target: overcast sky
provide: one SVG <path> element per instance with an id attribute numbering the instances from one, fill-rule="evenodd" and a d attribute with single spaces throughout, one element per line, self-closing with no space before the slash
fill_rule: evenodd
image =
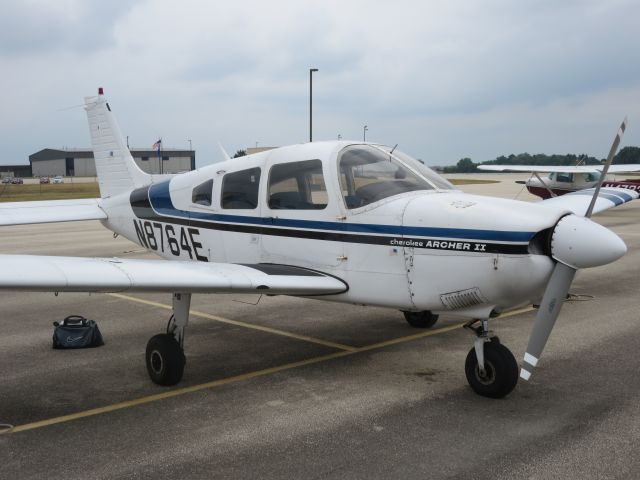
<path id="1" fill-rule="evenodd" d="M 628 113 L 630 124 L 622 145 L 640 145 L 640 2 L 629 0 L 589 1 L 459 1 L 407 0 L 381 1 L 337 0 L 295 1 L 117 0 L 0 0 L 0 163 L 27 163 L 28 155 L 46 147 L 89 147 L 85 113 L 78 105 L 101 85 L 132 148 L 148 148 L 161 136 L 165 147 L 188 148 L 190 138 L 200 166 L 222 159 L 217 146 L 219 141 L 231 153 L 248 146 L 275 146 L 308 141 L 309 67 L 320 69 L 314 76 L 314 141 L 341 138 L 361 140 L 365 123 L 368 127 L 367 140 L 394 145 L 431 165 L 453 164 L 465 156 L 480 161 L 511 153 L 585 153 L 604 158 L 622 118 Z"/>

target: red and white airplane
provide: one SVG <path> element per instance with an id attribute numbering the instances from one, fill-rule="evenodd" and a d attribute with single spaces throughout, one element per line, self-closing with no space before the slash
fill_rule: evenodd
<path id="1" fill-rule="evenodd" d="M 531 303 L 540 305 L 519 376 L 527 380 L 539 360 L 577 269 L 609 264 L 626 254 L 626 244 L 614 233 L 588 218 L 593 214 L 638 198 L 638 193 L 618 188 L 582 191 L 536 203 L 465 194 L 423 164 L 400 151 L 382 145 L 352 141 L 316 142 L 290 146 L 222 162 L 169 178 L 145 174 L 136 166 L 108 103 L 100 89 L 99 95 L 85 100 L 100 189 L 100 199 L 13 203 L 0 205 L 0 225 L 8 225 L 98 219 L 108 229 L 159 255 L 162 259 L 89 258 L 0 254 L 0 289 L 24 291 L 122 292 L 166 292 L 173 295 L 173 316 L 165 332 L 150 338 L 146 350 L 147 371 L 154 382 L 167 386 L 181 381 L 185 364 L 184 341 L 192 294 L 229 292 L 292 295 L 336 302 L 382 306 L 402 311 L 410 325 L 430 328 L 443 313 L 467 318 L 476 339 L 466 358 L 465 371 L 469 384 L 480 396 L 503 397 L 513 390 L 518 380 L 518 366 L 512 354 L 489 329 L 490 319 L 507 310 Z"/>
<path id="2" fill-rule="evenodd" d="M 556 166 L 516 165 L 479 165 L 478 169 L 488 171 L 511 172 L 528 172 L 533 174 L 527 181 L 515 181 L 526 185 L 527 190 L 532 194 L 545 199 L 589 188 L 595 187 L 600 179 L 604 165 Z M 640 193 L 640 178 L 634 179 L 617 180 L 605 179 L 602 186 L 607 187 L 622 188 Z M 608 172 L 614 174 L 638 172 L 640 168 L 639 164 L 610 165 Z M 540 173 L 548 173 L 547 177 L 541 177 Z"/>

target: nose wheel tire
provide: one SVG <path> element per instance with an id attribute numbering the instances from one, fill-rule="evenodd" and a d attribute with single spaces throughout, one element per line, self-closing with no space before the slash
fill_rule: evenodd
<path id="1" fill-rule="evenodd" d="M 404 316 L 406 320 L 412 327 L 417 328 L 429 328 L 433 327 L 438 320 L 439 316 L 434 314 L 429 311 L 412 312 L 408 311 L 403 311 Z"/>
<path id="2" fill-rule="evenodd" d="M 149 341 L 146 348 L 146 365 L 149 376 L 153 382 L 159 385 L 168 386 L 177 384 L 182 378 L 186 361 L 183 351 L 173 335 L 167 334 L 159 334 L 152 337 Z"/>
<path id="3" fill-rule="evenodd" d="M 485 369 L 484 373 L 480 371 L 474 347 L 468 353 L 465 364 L 465 371 L 468 382 L 474 391 L 479 395 L 491 398 L 501 398 L 509 394 L 516 386 L 518 379 L 518 365 L 513 355 L 508 348 L 497 342 L 486 342 L 484 345 L 484 361 Z"/>

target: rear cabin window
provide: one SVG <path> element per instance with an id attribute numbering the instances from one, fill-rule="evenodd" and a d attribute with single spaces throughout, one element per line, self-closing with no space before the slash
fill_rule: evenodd
<path id="1" fill-rule="evenodd" d="M 195 187 L 192 192 L 192 203 L 207 206 L 211 206 L 212 200 L 213 178 Z"/>
<path id="2" fill-rule="evenodd" d="M 322 162 L 318 160 L 307 160 L 274 165 L 270 171 L 268 197 L 268 204 L 270 209 L 310 210 L 327 208 L 328 196 L 322 170 Z"/>
<path id="3" fill-rule="evenodd" d="M 227 174 L 223 177 L 221 199 L 221 207 L 224 209 L 253 209 L 257 208 L 258 202 L 258 195 L 261 170 L 257 167 L 241 171 Z"/>
<path id="4" fill-rule="evenodd" d="M 573 175 L 572 173 L 564 172 L 557 172 L 555 180 L 558 182 L 568 183 L 572 183 L 573 181 Z"/>

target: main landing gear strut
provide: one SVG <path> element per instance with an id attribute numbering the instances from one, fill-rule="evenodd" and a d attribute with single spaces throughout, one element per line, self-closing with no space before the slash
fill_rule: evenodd
<path id="1" fill-rule="evenodd" d="M 177 384 L 182 378 L 186 361 L 184 353 L 184 331 L 188 323 L 191 293 L 174 293 L 173 298 L 173 313 L 167 326 L 167 332 L 153 336 L 149 341 L 146 348 L 146 364 L 148 373 L 152 381 L 157 384 L 167 386 Z"/>
<path id="2" fill-rule="evenodd" d="M 501 344 L 499 338 L 489 330 L 489 319 L 476 319 L 467 323 L 464 327 L 474 332 L 477 337 L 474 343 L 474 347 L 468 353 L 465 364 L 465 371 L 468 382 L 474 391 L 479 395 L 492 398 L 502 398 L 511 392 L 516 386 L 518 379 L 518 365 L 513 355 L 508 348 Z M 478 326 L 473 325 L 480 322 Z"/>
<path id="3" fill-rule="evenodd" d="M 465 364 L 466 377 L 473 390 L 480 395 L 493 398 L 502 398 L 514 389 L 518 380 L 518 365 L 510 350 L 500 343 L 499 338 L 489 331 L 489 319 L 474 319 L 464 326 L 475 333 L 476 337 L 473 348 L 468 353 Z M 191 293 L 173 293 L 173 314 L 169 320 L 166 333 L 155 335 L 149 341 L 146 348 L 146 363 L 148 374 L 153 382 L 160 385 L 168 386 L 177 384 L 182 378 L 186 361 L 184 353 L 184 345 L 185 329 L 188 323 Z M 438 317 L 428 312 L 405 312 L 405 316 L 419 327 L 428 328 L 436 322 Z"/>

